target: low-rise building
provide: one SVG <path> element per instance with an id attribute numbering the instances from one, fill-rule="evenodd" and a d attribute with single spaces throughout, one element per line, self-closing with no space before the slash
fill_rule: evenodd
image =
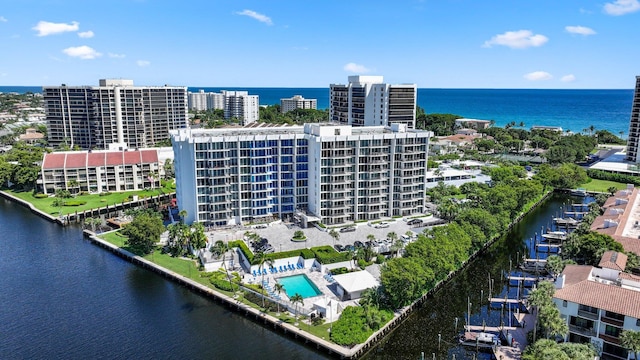
<path id="1" fill-rule="evenodd" d="M 603 206 L 605 212 L 596 218 L 592 223 L 590 229 L 603 234 L 609 235 L 622 245 L 625 251 L 634 253 L 640 256 L 640 202 L 639 189 L 630 184 L 624 189 L 617 192 L 613 196 L 609 197 Z"/>
<path id="2" fill-rule="evenodd" d="M 478 130 L 485 129 L 490 127 L 492 122 L 489 120 L 483 120 L 464 118 L 459 118 L 461 119 L 456 119 L 455 122 L 456 127 L 465 128 L 472 128 Z"/>
<path id="3" fill-rule="evenodd" d="M 45 154 L 42 164 L 41 178 L 39 184 L 44 194 L 54 194 L 58 190 L 67 190 L 73 193 L 84 191 L 96 193 L 135 190 L 158 187 L 160 182 L 162 168 L 157 149 L 143 149 L 139 150 L 97 151 L 77 151 L 57 152 Z"/>
<path id="4" fill-rule="evenodd" d="M 627 258 L 625 254 L 612 251 L 608 251 L 603 255 L 598 267 L 582 265 L 567 265 L 556 281 L 556 289 L 553 300 L 560 312 L 562 318 L 567 322 L 569 331 L 564 340 L 579 343 L 592 343 L 599 350 L 601 359 L 630 359 L 634 357 L 621 345 L 620 336 L 623 330 L 640 331 L 640 277 L 623 272 L 626 266 Z"/>

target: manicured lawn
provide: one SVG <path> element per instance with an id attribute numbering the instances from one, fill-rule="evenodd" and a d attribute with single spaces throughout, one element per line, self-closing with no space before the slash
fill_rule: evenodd
<path id="1" fill-rule="evenodd" d="M 152 254 L 143 255 L 145 259 L 193 280 L 228 296 L 233 296 L 234 294 L 214 287 L 207 277 L 201 277 L 202 273 L 198 268 L 198 264 L 196 260 L 187 260 L 180 258 L 174 258 L 167 254 L 162 254 L 160 250 L 156 249 Z M 319 337 L 330 341 L 328 329 L 330 329 L 331 324 L 323 324 L 316 327 L 305 322 L 300 317 L 298 328 Z M 126 238 L 115 231 L 99 235 L 101 238 L 115 245 L 135 254 L 133 250 L 125 245 Z M 275 311 L 268 311 L 269 314 L 285 322 L 293 325 L 295 322 L 295 318 L 282 307 L 280 315 L 278 317 Z M 253 303 L 242 297 L 237 299 L 243 303 L 252 307 L 260 310 L 261 306 Z"/>
<path id="2" fill-rule="evenodd" d="M 57 215 L 60 211 L 63 215 L 107 206 L 124 203 L 125 199 L 130 199 L 134 195 L 138 195 L 140 199 L 175 192 L 175 189 L 169 186 L 161 188 L 146 190 L 112 193 L 101 197 L 99 194 L 79 195 L 74 198 L 64 199 L 66 201 L 86 201 L 86 204 L 78 206 L 63 206 L 59 208 L 52 206 L 55 197 L 39 198 L 34 197 L 32 191 L 22 192 L 18 192 L 10 190 L 5 191 L 28 202 L 38 209 L 52 215 Z"/>
<path id="3" fill-rule="evenodd" d="M 622 183 L 604 180 L 592 179 L 590 182 L 580 185 L 581 188 L 585 188 L 588 191 L 603 192 L 607 193 L 609 187 L 615 187 L 619 190 L 626 188 L 626 184 Z"/>

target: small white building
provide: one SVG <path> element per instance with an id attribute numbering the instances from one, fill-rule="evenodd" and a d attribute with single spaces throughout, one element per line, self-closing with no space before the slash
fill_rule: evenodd
<path id="1" fill-rule="evenodd" d="M 337 284 L 337 292 L 339 297 L 344 300 L 354 300 L 360 298 L 365 290 L 379 286 L 379 283 L 372 274 L 365 270 L 361 271 L 353 272 L 332 276 Z"/>
<path id="2" fill-rule="evenodd" d="M 290 98 L 281 98 L 281 106 L 280 110 L 282 114 L 296 109 L 317 109 L 317 99 L 306 99 L 300 95 L 295 95 Z"/>

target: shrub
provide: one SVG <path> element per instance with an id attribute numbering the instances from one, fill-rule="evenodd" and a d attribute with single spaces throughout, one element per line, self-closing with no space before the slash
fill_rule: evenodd
<path id="1" fill-rule="evenodd" d="M 285 258 L 298 256 L 302 256 L 305 259 L 311 259 L 315 258 L 315 256 L 314 252 L 309 249 L 304 248 L 306 249 L 299 249 L 282 252 L 275 253 L 269 254 L 268 253 L 267 258 L 274 260 Z"/>
<path id="2" fill-rule="evenodd" d="M 234 241 L 230 241 L 228 245 L 230 246 L 228 247 L 238 247 L 243 253 L 249 262 L 249 263 L 253 264 L 254 260 L 254 254 L 242 240 L 236 240 Z"/>
<path id="3" fill-rule="evenodd" d="M 101 196 L 106 196 L 111 195 L 111 192 L 102 192 L 98 195 Z"/>
<path id="4" fill-rule="evenodd" d="M 65 201 L 63 205 L 64 206 L 79 206 L 84 205 L 88 202 L 80 200 L 72 200 L 70 201 Z"/>
<path id="5" fill-rule="evenodd" d="M 213 276 L 209 278 L 210 281 L 215 287 L 224 291 L 232 292 L 239 288 L 232 283 L 231 284 L 227 281 L 229 280 L 221 279 Z"/>
<path id="6" fill-rule="evenodd" d="M 340 253 L 336 251 L 332 246 L 327 245 L 325 246 L 315 247 L 311 249 L 314 253 L 316 258 L 320 263 L 325 264 L 329 264 L 349 260 L 349 253 Z"/>
<path id="7" fill-rule="evenodd" d="M 49 195 L 42 193 L 39 193 L 32 195 L 36 198 L 45 198 L 49 197 Z"/>
<path id="8" fill-rule="evenodd" d="M 344 267 L 339 267 L 341 268 L 336 268 L 331 270 L 331 272 L 333 275 L 337 275 L 344 274 L 350 272 L 348 268 Z"/>

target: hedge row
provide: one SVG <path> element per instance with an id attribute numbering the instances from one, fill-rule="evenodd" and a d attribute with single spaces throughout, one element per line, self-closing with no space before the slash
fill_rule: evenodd
<path id="1" fill-rule="evenodd" d="M 587 170 L 587 175 L 594 179 L 611 181 L 630 184 L 634 184 L 636 186 L 640 186 L 640 177 L 622 174 L 612 173 L 600 170 Z"/>
<path id="2" fill-rule="evenodd" d="M 315 247 L 311 249 L 314 253 L 316 258 L 320 263 L 325 264 L 329 264 L 344 261 L 350 260 L 349 253 L 341 253 L 336 251 L 333 247 L 328 245 L 324 246 Z"/>
<path id="3" fill-rule="evenodd" d="M 233 241 L 229 241 L 229 247 L 239 247 L 249 262 L 249 263 L 253 263 L 254 259 L 254 255 L 245 243 L 241 240 L 237 240 Z"/>
<path id="4" fill-rule="evenodd" d="M 62 204 L 65 206 L 79 206 L 84 205 L 88 202 L 87 201 L 77 200 L 72 200 L 70 201 L 66 201 Z"/>

